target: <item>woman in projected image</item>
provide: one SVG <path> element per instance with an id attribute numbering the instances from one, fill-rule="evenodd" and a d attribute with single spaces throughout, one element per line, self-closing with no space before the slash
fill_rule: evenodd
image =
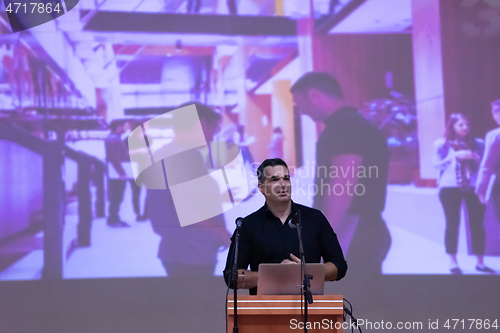
<path id="1" fill-rule="evenodd" d="M 442 204 L 446 220 L 445 241 L 446 252 L 450 257 L 450 273 L 455 274 L 462 274 L 457 259 L 457 251 L 461 206 L 462 201 L 465 200 L 467 208 L 472 247 L 472 252 L 477 258 L 476 270 L 481 272 L 494 273 L 492 269 L 484 265 L 483 259 L 485 248 L 485 231 L 483 223 L 485 208 L 480 202 L 474 191 L 478 168 L 484 151 L 484 144 L 483 140 L 471 137 L 469 120 L 464 115 L 456 113 L 449 116 L 446 127 L 445 138 L 437 140 L 434 146 L 434 166 L 440 170 L 439 179 L 439 197 Z"/>

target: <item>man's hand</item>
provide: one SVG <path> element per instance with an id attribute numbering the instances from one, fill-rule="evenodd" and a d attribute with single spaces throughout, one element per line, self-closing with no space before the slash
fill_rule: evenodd
<path id="1" fill-rule="evenodd" d="M 280 263 L 285 264 L 292 264 L 301 263 L 301 260 L 297 257 L 291 253 L 290 252 L 290 256 L 291 260 L 287 259 L 285 259 Z"/>

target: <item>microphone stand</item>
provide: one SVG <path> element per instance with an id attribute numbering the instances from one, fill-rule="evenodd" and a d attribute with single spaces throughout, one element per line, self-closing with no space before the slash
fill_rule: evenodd
<path id="1" fill-rule="evenodd" d="M 301 261 L 301 271 L 304 272 L 302 288 L 304 296 L 304 323 L 303 321 L 304 327 L 304 332 L 308 333 L 307 332 L 308 312 L 308 304 L 312 304 L 313 302 L 312 294 L 310 288 L 310 281 L 313 277 L 307 273 L 307 269 L 305 257 L 301 235 L 301 228 L 300 213 L 298 210 L 296 213 L 297 219 L 297 229 L 299 244 L 299 253 Z"/>
<path id="2" fill-rule="evenodd" d="M 234 260 L 233 265 L 232 274 L 233 292 L 233 298 L 234 318 L 233 333 L 238 333 L 239 331 L 237 320 L 237 295 L 238 277 L 237 262 L 238 256 L 239 238 L 239 234 L 242 224 L 242 219 L 238 218 L 236 221 L 235 244 Z"/>

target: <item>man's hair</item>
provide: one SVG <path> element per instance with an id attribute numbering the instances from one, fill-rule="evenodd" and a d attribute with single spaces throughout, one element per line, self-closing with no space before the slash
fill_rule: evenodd
<path id="1" fill-rule="evenodd" d="M 268 159 L 264 160 L 260 166 L 258 167 L 257 172 L 258 182 L 260 183 L 264 183 L 266 178 L 264 171 L 266 167 L 271 166 L 271 167 L 279 165 L 285 166 L 289 172 L 289 170 L 287 165 L 282 159 L 278 158 L 273 158 L 275 159 Z"/>
<path id="2" fill-rule="evenodd" d="M 194 104 L 198 113 L 199 119 L 201 120 L 203 119 L 208 122 L 213 123 L 219 122 L 222 118 L 222 116 L 218 113 L 213 110 L 210 106 L 197 102 L 189 102 L 179 106 L 179 108 Z"/>
<path id="3" fill-rule="evenodd" d="M 492 107 L 500 105 L 500 99 L 496 99 L 498 100 L 493 101 L 491 104 Z"/>
<path id="4" fill-rule="evenodd" d="M 313 88 L 318 90 L 330 96 L 338 98 L 343 98 L 343 93 L 340 85 L 337 79 L 331 75 L 325 72 L 310 72 L 305 74 L 300 78 L 295 83 L 290 90 L 292 94 L 299 93 L 306 94 L 309 90 Z"/>

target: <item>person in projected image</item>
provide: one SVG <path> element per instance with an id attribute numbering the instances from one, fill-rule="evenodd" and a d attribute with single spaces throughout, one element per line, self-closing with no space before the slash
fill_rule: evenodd
<path id="1" fill-rule="evenodd" d="M 476 183 L 478 169 L 484 150 L 484 141 L 470 136 L 470 124 L 467 117 L 458 113 L 449 115 L 446 127 L 445 137 L 434 142 L 434 153 L 433 164 L 439 171 L 439 197 L 444 211 L 446 223 L 445 236 L 445 248 L 450 260 L 450 272 L 457 275 L 463 273 L 457 260 L 457 250 L 461 207 L 462 201 L 466 202 L 472 245 L 472 252 L 477 258 L 476 270 L 480 272 L 495 273 L 492 269 L 484 265 L 485 238 L 484 219 L 485 208 L 474 191 Z"/>
<path id="2" fill-rule="evenodd" d="M 254 168 L 254 159 L 250 150 L 250 146 L 257 140 L 254 136 L 248 136 L 245 132 L 245 125 L 238 125 L 237 128 L 236 138 L 235 143 L 236 141 L 239 147 L 240 147 L 242 156 L 245 164 L 250 166 L 250 168 Z M 251 170 L 254 171 L 256 170 Z"/>
<path id="3" fill-rule="evenodd" d="M 187 13 L 194 13 L 196 14 L 200 13 L 200 10 L 202 6 L 202 0 L 188 0 L 187 3 Z M 236 0 L 228 0 L 226 1 L 227 5 L 227 8 L 229 12 L 229 14 L 233 15 L 237 15 L 238 14 L 238 10 Z"/>
<path id="4" fill-rule="evenodd" d="M 258 186 L 259 190 L 265 197 L 265 204 L 257 211 L 244 218 L 240 234 L 238 253 L 238 273 L 237 288 L 248 289 L 251 295 L 257 294 L 258 268 L 260 263 L 274 263 L 293 264 L 300 263 L 299 244 L 296 227 L 288 223 L 296 213 L 300 215 L 300 222 L 302 226 L 303 247 L 306 261 L 312 263 L 319 263 L 322 257 L 325 264 L 325 281 L 341 280 L 345 275 L 347 270 L 347 264 L 344 258 L 343 253 L 334 231 L 321 211 L 294 203 L 291 199 L 291 184 L 288 166 L 283 160 L 276 158 L 274 159 L 266 159 L 257 169 Z M 224 272 L 224 277 L 227 285 L 234 287 L 230 282 L 235 250 L 234 233 Z"/>
<path id="5" fill-rule="evenodd" d="M 143 208 L 143 212 L 141 215 L 141 204 L 140 200 L 141 196 L 141 187 L 137 185 L 134 179 L 128 180 L 132 190 L 132 203 L 134 212 L 136 215 L 136 222 L 144 222 L 148 220 L 147 209 L 146 207 Z M 128 126 L 131 131 L 142 125 L 139 121 L 133 119 L 128 121 L 129 126 Z M 132 149 L 131 150 L 129 146 L 129 155 L 131 156 L 134 154 L 143 154 L 148 152 L 146 151 L 136 151 L 139 149 Z M 124 141 L 128 145 L 130 135 L 139 135 L 137 134 L 132 134 L 128 132 Z M 132 133 L 138 133 L 137 131 Z"/>
<path id="6" fill-rule="evenodd" d="M 181 280 L 187 277 L 203 278 L 204 277 L 213 276 L 217 260 L 218 253 L 229 246 L 230 234 L 227 230 L 223 213 L 192 225 L 181 227 L 173 197 L 170 189 L 153 189 L 148 186 L 146 204 L 153 231 L 161 237 L 158 253 L 158 257 L 161 261 L 169 277 Z M 154 168 L 159 168 L 159 174 L 163 177 L 164 170 L 170 186 L 187 182 L 207 174 L 213 169 L 213 165 L 210 154 L 195 147 L 167 158 L 163 159 L 162 163 L 156 163 L 151 166 L 151 172 L 155 173 Z M 195 104 L 205 139 L 207 143 L 212 143 L 215 134 L 220 130 L 221 116 L 206 105 L 199 103 L 188 103 L 179 107 Z M 174 138 L 171 143 L 165 145 L 154 152 L 159 156 L 168 156 L 173 151 L 183 151 L 182 146 L 190 143 L 192 139 L 191 124 L 178 124 L 174 118 Z M 213 201 L 220 197 L 220 190 L 217 182 L 214 180 L 200 190 Z M 185 198 L 184 206 L 190 204 L 189 198 Z M 222 199 L 217 203 L 222 205 Z M 192 207 L 196 209 L 200 207 Z"/>
<path id="7" fill-rule="evenodd" d="M 200 11 L 202 5 L 202 1 L 200 0 L 188 0 L 187 5 L 187 13 L 194 13 L 198 14 Z"/>
<path id="8" fill-rule="evenodd" d="M 500 139 L 500 127 L 499 127 L 488 132 L 485 139 L 486 143 L 485 152 L 479 169 L 478 178 L 476 186 L 476 192 L 480 200 L 483 204 L 487 204 L 487 192 L 492 176 L 495 176 L 495 181 L 492 188 L 490 197 L 494 205 L 497 218 L 500 218 Z M 500 99 L 492 102 L 492 116 L 495 122 L 500 126 Z"/>
<path id="9" fill-rule="evenodd" d="M 282 129 L 278 126 L 273 129 L 273 134 L 271 138 L 270 142 L 267 148 L 268 148 L 269 152 L 269 158 L 283 158 L 283 146 L 284 138 Z"/>
<path id="10" fill-rule="evenodd" d="M 291 88 L 294 103 L 299 112 L 309 116 L 313 121 L 324 124 L 324 129 L 318 138 L 316 145 L 316 158 L 314 207 L 322 211 L 339 237 L 339 241 L 346 254 L 346 258 L 349 263 L 351 277 L 350 282 L 353 286 L 366 285 L 367 281 L 376 285 L 375 279 L 382 275 L 382 264 L 391 246 L 391 237 L 382 215 L 385 206 L 388 170 L 388 149 L 386 140 L 380 131 L 345 100 L 340 84 L 332 75 L 322 72 L 311 72 L 302 76 Z M 331 170 L 345 170 L 336 173 Z"/>
<path id="11" fill-rule="evenodd" d="M 123 199 L 127 181 L 127 175 L 122 163 L 125 162 L 129 162 L 130 160 L 126 144 L 122 137 L 129 129 L 129 123 L 121 120 L 113 120 L 110 124 L 110 133 L 105 142 L 106 158 L 108 165 L 108 179 L 107 186 L 109 205 L 109 213 L 107 221 L 107 225 L 114 228 L 131 227 L 128 223 L 120 220 L 119 211 Z"/>

